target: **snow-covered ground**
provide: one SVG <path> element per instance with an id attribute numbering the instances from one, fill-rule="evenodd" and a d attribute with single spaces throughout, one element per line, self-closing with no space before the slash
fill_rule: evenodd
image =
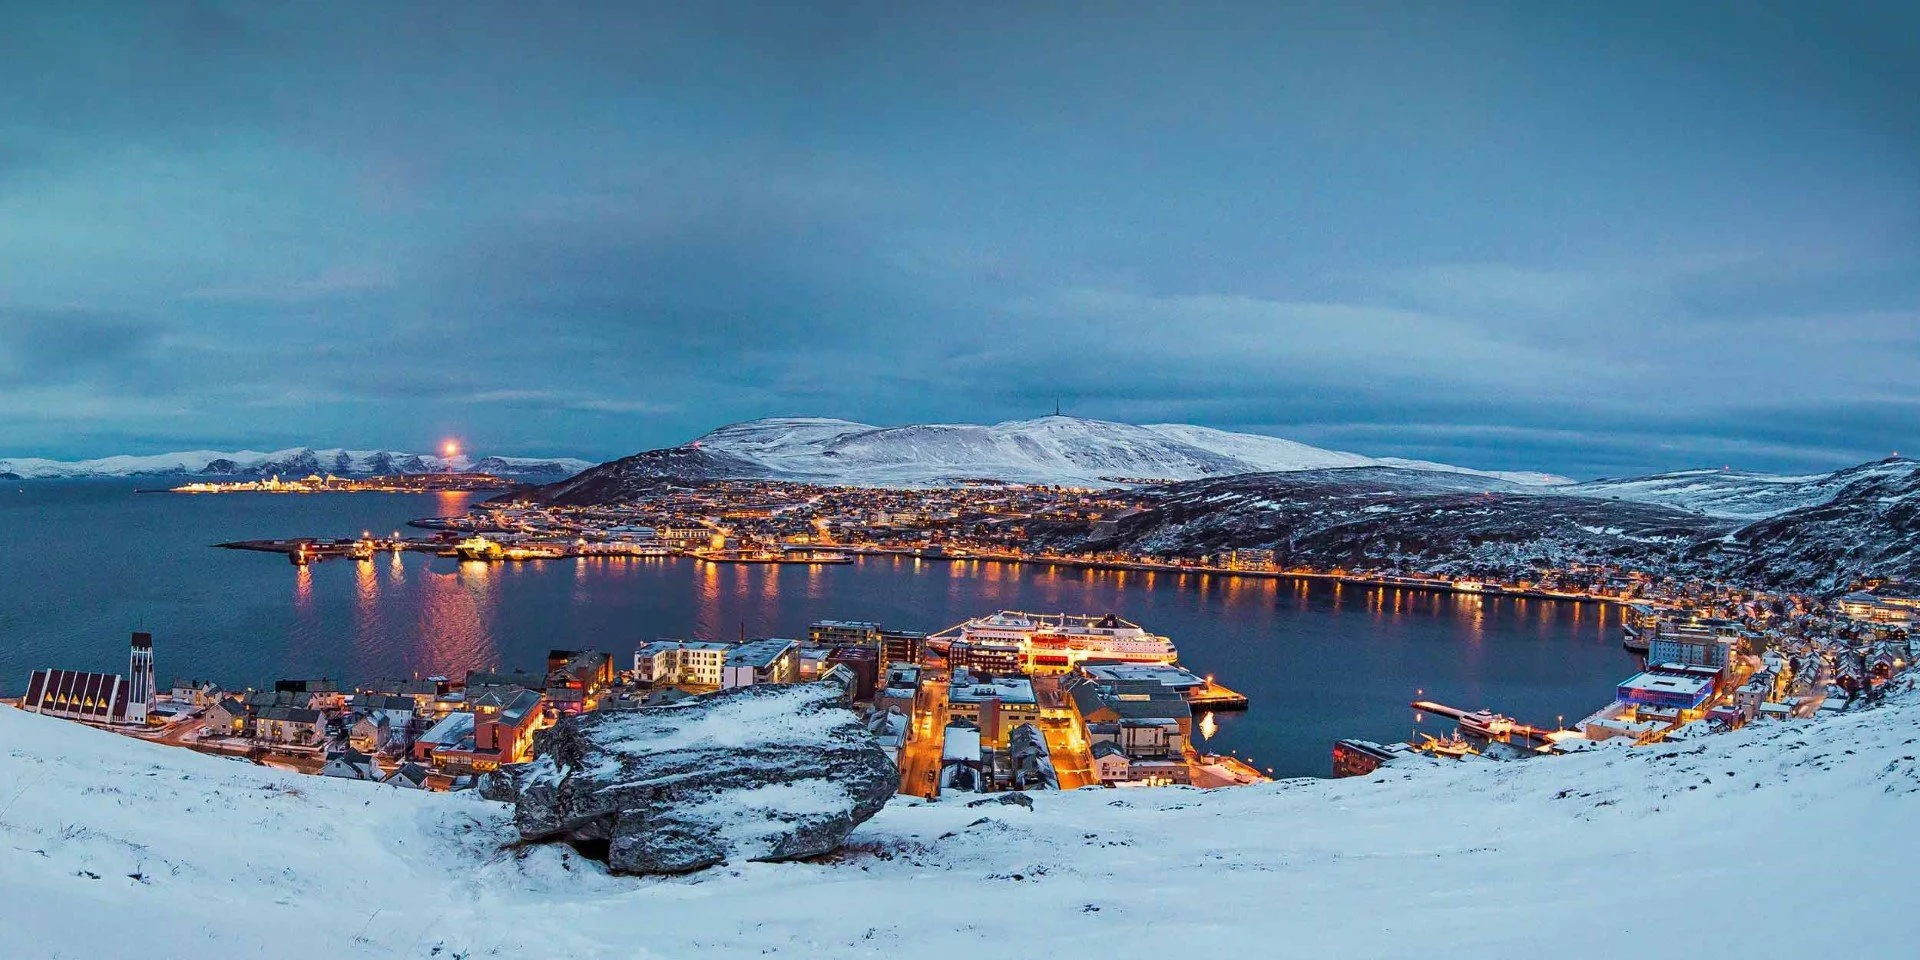
<path id="1" fill-rule="evenodd" d="M 1891 457 L 1825 474 L 1803 475 L 1775 475 L 1744 471 L 1695 469 L 1635 478 L 1594 480 L 1555 491 L 1570 495 L 1661 504 L 1728 519 L 1756 520 L 1830 502 L 1854 482 L 1906 475 L 1914 470 L 1914 461 Z"/>
<path id="2" fill-rule="evenodd" d="M 200 450 L 141 456 L 119 456 L 77 461 L 61 461 L 30 457 L 0 458 L 0 474 L 11 474 L 24 479 L 56 479 L 196 475 L 250 475 L 332 472 L 338 474 L 394 474 L 476 469 L 506 474 L 570 475 L 593 465 L 588 461 L 566 458 L 440 456 L 392 451 L 300 447 L 268 452 L 250 450 L 226 451 Z"/>
<path id="3" fill-rule="evenodd" d="M 506 807 L 474 799 L 294 775 L 143 743 L 0 707 L 0 954 L 9 957 L 823 957 L 1349 957 L 1912 956 L 1903 910 L 1919 846 L 1910 823 L 1920 810 L 1920 708 L 1910 695 L 1880 710 L 1672 744 L 1513 764 L 1477 763 L 1340 781 L 1295 781 L 1213 792 L 1167 789 L 1036 795 L 1034 808 L 898 800 L 854 833 L 852 848 L 828 863 L 741 864 L 680 878 L 614 878 L 562 847 L 513 848 Z"/>
<path id="4" fill-rule="evenodd" d="M 1014 482 L 1104 486 L 1118 480 L 1174 481 L 1252 473 L 1386 465 L 1488 476 L 1518 484 L 1559 484 L 1573 482 L 1551 474 L 1487 471 L 1417 461 L 1387 461 L 1264 435 L 1237 433 L 1186 424 L 1137 425 L 1063 416 L 991 424 L 928 424 L 887 427 L 823 418 L 773 418 L 728 425 L 698 438 L 689 445 L 755 463 L 767 477 L 872 485 L 933 484 L 984 478 Z"/>

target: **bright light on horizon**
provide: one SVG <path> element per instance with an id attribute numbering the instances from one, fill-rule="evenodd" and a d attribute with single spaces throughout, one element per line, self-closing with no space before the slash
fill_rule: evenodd
<path id="1" fill-rule="evenodd" d="M 458 455 L 460 451 L 459 443 L 450 439 L 444 442 L 442 448 L 444 457 L 450 459 Z"/>

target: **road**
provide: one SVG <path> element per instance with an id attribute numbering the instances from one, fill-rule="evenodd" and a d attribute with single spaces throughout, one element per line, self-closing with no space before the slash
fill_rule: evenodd
<path id="1" fill-rule="evenodd" d="M 901 793 L 928 798 L 938 795 L 937 778 L 941 763 L 944 729 L 947 723 L 948 685 L 946 680 L 927 679 L 922 681 L 914 702 L 911 735 L 901 754 Z"/>
<path id="2" fill-rule="evenodd" d="M 1085 737 L 1085 728 L 1074 701 L 1060 690 L 1059 677 L 1034 678 L 1035 692 L 1042 708 L 1043 717 L 1040 727 L 1047 740 L 1051 760 L 1063 791 L 1100 783 L 1093 769 L 1090 744 Z"/>

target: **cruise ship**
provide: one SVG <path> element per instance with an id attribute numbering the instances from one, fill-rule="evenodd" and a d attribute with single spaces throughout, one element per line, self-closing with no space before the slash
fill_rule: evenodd
<path id="1" fill-rule="evenodd" d="M 963 650 L 971 660 L 1002 662 L 1024 673 L 1044 675 L 1069 672 L 1081 663 L 1092 660 L 1137 663 L 1171 664 L 1177 661 L 1176 647 L 1169 638 L 1151 633 L 1114 615 L 1089 616 L 1002 611 L 953 626 L 927 637 L 929 647 L 942 654 Z"/>

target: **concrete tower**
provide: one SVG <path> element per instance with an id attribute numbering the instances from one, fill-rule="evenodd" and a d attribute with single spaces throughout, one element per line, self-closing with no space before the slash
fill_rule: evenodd
<path id="1" fill-rule="evenodd" d="M 128 722 L 145 723 L 149 712 L 155 703 L 156 687 L 152 640 L 150 633 L 136 632 L 132 634 L 129 679 L 130 687 L 127 710 Z"/>

